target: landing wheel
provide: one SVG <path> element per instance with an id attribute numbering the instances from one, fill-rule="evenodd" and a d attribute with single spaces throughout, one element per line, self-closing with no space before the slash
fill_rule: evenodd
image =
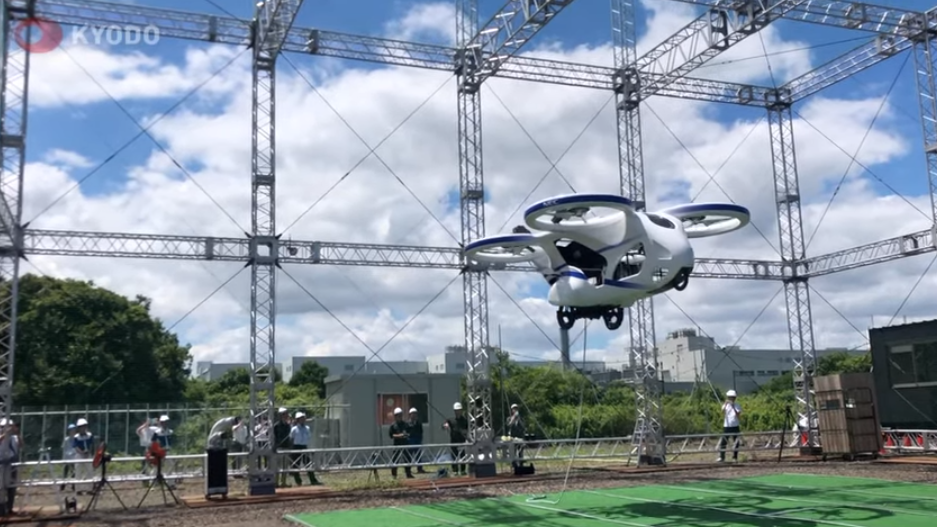
<path id="1" fill-rule="evenodd" d="M 577 317 L 567 308 L 561 308 L 557 310 L 556 317 L 557 321 L 561 329 L 568 330 L 572 328 L 575 324 Z"/>
<path id="2" fill-rule="evenodd" d="M 687 287 L 690 275 L 690 270 L 681 270 L 678 275 L 675 281 L 674 286 L 675 291 L 683 291 Z"/>
<path id="3" fill-rule="evenodd" d="M 603 313 L 602 317 L 605 324 L 606 328 L 613 331 L 619 329 L 623 322 L 624 309 L 621 307 L 615 307 Z"/>

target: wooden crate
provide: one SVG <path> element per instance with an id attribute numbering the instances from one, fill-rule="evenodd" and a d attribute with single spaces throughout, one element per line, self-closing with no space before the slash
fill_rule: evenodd
<path id="1" fill-rule="evenodd" d="M 882 440 L 877 408 L 873 377 L 868 373 L 856 373 L 825 376 L 814 378 L 819 430 L 824 454 L 841 454 L 845 455 L 868 454 L 876 454 L 882 449 Z"/>

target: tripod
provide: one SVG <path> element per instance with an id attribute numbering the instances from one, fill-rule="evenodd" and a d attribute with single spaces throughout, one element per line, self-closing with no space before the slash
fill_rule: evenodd
<path id="1" fill-rule="evenodd" d="M 163 475 L 162 469 L 162 465 L 164 457 L 161 455 L 156 456 L 156 464 L 157 470 L 155 478 L 151 481 L 136 508 L 140 508 L 150 492 L 154 487 L 158 485 L 162 493 L 164 506 L 169 504 L 166 496 L 167 491 L 176 505 L 180 505 L 180 501 L 173 491 L 171 487 L 166 481 Z"/>
<path id="2" fill-rule="evenodd" d="M 95 508 L 100 498 L 102 490 L 106 487 L 108 488 L 120 504 L 122 508 L 126 511 L 127 507 L 122 500 L 107 478 L 107 466 L 111 458 L 108 454 L 103 454 L 100 458 L 101 476 L 100 480 L 96 481 L 93 486 L 91 498 L 83 512 L 87 513 Z"/>
<path id="3" fill-rule="evenodd" d="M 792 412 L 790 405 L 786 405 L 785 410 L 785 421 L 781 433 L 781 438 L 778 455 L 777 462 L 780 463 L 782 459 L 783 452 L 785 445 L 785 435 L 787 430 L 792 427 L 793 424 L 797 422 Z M 797 433 L 801 433 L 800 427 L 798 425 Z"/>

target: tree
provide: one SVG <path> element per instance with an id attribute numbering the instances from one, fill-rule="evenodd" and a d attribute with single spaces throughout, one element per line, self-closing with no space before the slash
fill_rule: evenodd
<path id="1" fill-rule="evenodd" d="M 859 355 L 849 353 L 845 351 L 838 351 L 821 356 L 816 362 L 815 376 L 820 376 L 850 373 L 866 373 L 871 371 L 872 365 L 871 353 L 869 352 Z M 793 372 L 787 372 L 769 380 L 760 386 L 759 393 L 777 393 L 793 391 Z"/>
<path id="2" fill-rule="evenodd" d="M 149 299 L 139 296 L 132 300 L 100 287 L 90 282 L 25 275 L 20 280 L 16 359 L 14 373 L 14 400 L 20 405 L 102 404 L 117 401 L 125 403 L 181 401 L 186 387 L 191 359 L 189 347 L 180 345 L 176 336 L 166 330 L 161 322 L 151 315 Z"/>
<path id="3" fill-rule="evenodd" d="M 314 387 L 319 398 L 325 398 L 325 380 L 328 375 L 328 369 L 324 367 L 315 361 L 306 361 L 301 366 L 292 376 L 289 383 L 290 387 Z"/>
<path id="4" fill-rule="evenodd" d="M 867 373 L 871 371 L 872 365 L 871 353 L 868 352 L 861 355 L 851 354 L 845 351 L 837 351 L 823 356 L 818 360 L 816 374 L 818 376 L 837 374 L 854 373 Z"/>

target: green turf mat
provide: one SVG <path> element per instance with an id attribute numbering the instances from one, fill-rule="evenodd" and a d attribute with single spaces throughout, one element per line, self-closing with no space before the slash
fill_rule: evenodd
<path id="1" fill-rule="evenodd" d="M 594 527 L 617 525 L 628 527 L 682 526 L 715 527 L 934 527 L 937 523 L 937 486 L 892 483 L 868 479 L 785 475 L 774 475 L 733 480 L 708 481 L 676 486 L 664 485 L 566 492 L 532 500 L 530 495 L 518 495 L 507 498 L 466 500 L 397 508 L 369 509 L 292 515 L 286 518 L 303 525 L 314 527 Z M 881 488 L 895 494 L 883 497 L 862 494 Z"/>
<path id="2" fill-rule="evenodd" d="M 653 515 L 656 508 L 658 515 L 670 517 L 678 525 L 693 524 L 700 520 L 711 521 L 718 518 L 728 523 L 733 522 L 780 527 L 806 524 L 825 525 L 838 525 L 846 527 L 932 527 L 936 524 L 934 516 L 905 514 L 853 504 L 838 504 L 834 503 L 818 504 L 783 501 L 770 496 L 760 496 L 751 494 L 717 495 L 700 492 L 692 488 L 672 488 L 667 494 L 667 499 L 662 499 L 660 489 L 652 487 L 635 487 L 622 489 L 594 491 L 604 497 L 621 500 L 634 515 Z"/>
<path id="3" fill-rule="evenodd" d="M 519 527 L 581 527 L 586 518 L 562 515 L 557 515 L 556 511 L 534 507 L 523 506 L 503 500 L 487 499 L 464 500 L 428 505 L 346 511 L 292 515 L 286 518 L 300 524 L 313 527 L 446 527 L 450 526 L 471 527 L 498 527 L 502 526 Z"/>
<path id="4" fill-rule="evenodd" d="M 735 494 L 765 496 L 788 502 L 801 502 L 804 506 L 829 505 L 847 505 L 890 510 L 888 511 L 916 515 L 927 514 L 937 518 L 937 486 L 928 484 L 903 484 L 895 486 L 886 483 L 884 487 L 880 481 L 842 478 L 838 480 L 823 479 L 817 487 L 809 486 L 814 477 L 802 477 L 798 475 L 783 475 L 692 483 L 688 485 L 710 495 Z"/>
<path id="5" fill-rule="evenodd" d="M 885 495 L 913 496 L 937 498 L 937 485 L 922 483 L 896 482 L 869 478 L 857 478 L 792 474 L 773 475 L 745 478 L 745 481 L 763 481 L 789 485 L 810 487 L 818 489 L 831 489 L 858 490 L 864 493 L 881 493 Z"/>

